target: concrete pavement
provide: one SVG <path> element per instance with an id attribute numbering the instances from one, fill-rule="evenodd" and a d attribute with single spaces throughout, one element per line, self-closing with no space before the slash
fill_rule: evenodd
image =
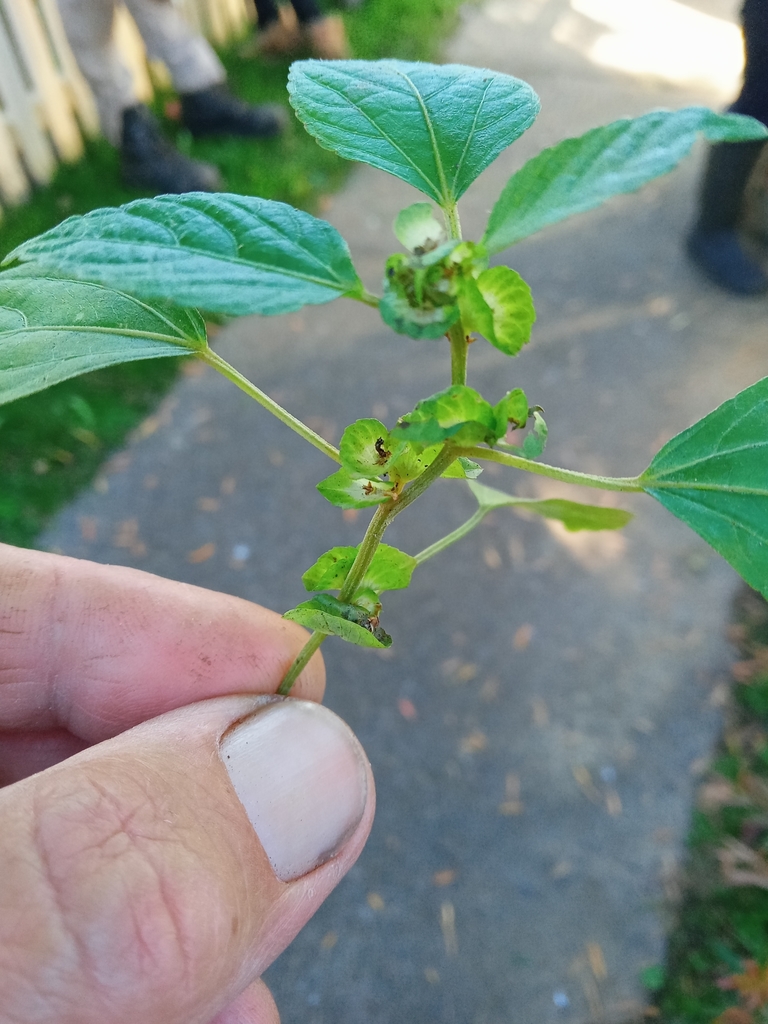
<path id="1" fill-rule="evenodd" d="M 499 510 L 448 555 L 420 569 L 409 592 L 387 595 L 383 623 L 396 640 L 391 652 L 375 654 L 328 641 L 328 703 L 352 724 L 370 754 L 380 805 L 371 840 L 356 867 L 268 976 L 285 1023 L 543 1024 L 640 1020 L 644 998 L 637 973 L 663 957 L 666 900 L 673 897 L 695 781 L 714 744 L 730 652 L 722 634 L 737 577 L 715 554 L 648 497 L 608 495 L 638 516 L 622 534 L 573 534 Z M 694 205 L 700 153 L 671 176 L 518 245 L 508 260 L 530 282 L 539 313 L 532 343 L 514 363 L 482 343 L 471 350 L 470 383 L 493 400 L 516 384 L 545 409 L 550 432 L 547 462 L 621 476 L 641 472 L 663 441 L 766 373 L 766 302 L 734 300 L 709 288 L 686 263 L 680 244 Z M 189 374 L 90 490 L 60 516 L 41 543 L 66 553 L 131 565 L 285 609 L 303 598 L 300 575 L 327 546 L 358 542 L 366 516 L 344 516 L 317 497 L 314 484 L 331 470 L 326 460 L 213 373 Z M 510 72 L 531 82 L 543 98 L 540 120 L 478 181 L 461 204 L 466 236 L 479 237 L 488 210 L 510 173 L 544 145 L 615 118 L 661 106 L 727 102 L 730 71 L 713 61 L 681 82 L 624 17 L 637 6 L 627 0 L 493 0 L 466 10 L 447 58 Z M 444 345 L 392 336 L 370 308 L 339 302 L 278 319 L 249 318 L 227 326 L 215 341 L 222 355 L 333 441 L 353 418 L 375 415 L 388 423 L 449 381 Z M 397 246 L 389 228 L 396 211 L 418 197 L 407 185 L 361 167 L 325 213 L 348 239 L 361 276 L 376 290 L 383 260 Z M 462 484 L 446 480 L 394 525 L 390 542 L 414 553 L 460 523 L 474 507 Z M 716 29 L 727 42 L 737 5 L 721 0 L 660 1 L 643 9 L 660 39 L 680 30 L 680 48 Z M 482 481 L 523 494 L 601 500 L 601 496 L 490 467 Z"/>

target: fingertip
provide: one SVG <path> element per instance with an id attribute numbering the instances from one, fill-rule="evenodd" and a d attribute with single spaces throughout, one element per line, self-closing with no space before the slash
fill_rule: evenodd
<path id="1" fill-rule="evenodd" d="M 211 1024 L 280 1024 L 279 1012 L 272 996 L 264 982 L 260 980 L 249 986 L 233 1003 L 215 1017 Z"/>

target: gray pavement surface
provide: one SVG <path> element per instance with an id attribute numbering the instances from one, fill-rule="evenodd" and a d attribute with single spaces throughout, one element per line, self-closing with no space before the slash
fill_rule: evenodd
<path id="1" fill-rule="evenodd" d="M 388 595 L 383 620 L 396 645 L 382 655 L 327 642 L 328 701 L 359 733 L 373 764 L 380 802 L 371 840 L 355 868 L 268 976 L 286 1024 L 432 1024 L 534 1024 L 635 1020 L 644 1005 L 637 972 L 662 958 L 668 901 L 673 898 L 695 782 L 715 742 L 729 658 L 724 629 L 737 577 L 706 545 L 647 497 L 575 493 L 539 478 L 490 468 L 482 481 L 530 496 L 561 495 L 629 506 L 638 516 L 622 534 L 572 534 L 500 510 L 459 546 L 417 572 L 411 591 Z M 686 263 L 680 244 L 693 210 L 702 151 L 673 175 L 517 246 L 509 260 L 531 284 L 539 312 L 532 343 L 514 363 L 480 342 L 471 351 L 470 382 L 493 400 L 517 384 L 545 408 L 550 431 L 547 461 L 614 476 L 640 472 L 663 441 L 766 373 L 765 301 L 738 301 L 709 288 Z M 189 374 L 86 493 L 48 531 L 43 545 L 71 554 L 126 564 L 286 609 L 303 598 L 300 575 L 327 546 L 358 542 L 367 515 L 343 515 L 319 499 L 313 485 L 333 467 L 214 373 Z M 466 10 L 447 57 L 516 74 L 532 83 L 544 101 L 539 122 L 479 180 L 461 206 L 466 235 L 478 237 L 491 204 L 510 172 L 544 145 L 625 114 L 700 101 L 720 106 L 728 99 L 723 81 L 677 81 L 596 64 L 596 43 L 613 33 L 604 13 L 638 6 L 623 0 L 492 0 Z M 447 385 L 447 355 L 441 342 L 416 342 L 389 333 L 370 308 L 340 302 L 274 320 L 251 318 L 231 324 L 215 339 L 219 352 L 334 442 L 351 419 L 373 415 L 391 423 L 418 399 Z M 405 184 L 361 167 L 325 213 L 348 239 L 362 277 L 376 289 L 383 259 L 396 247 L 389 227 L 397 210 L 418 198 Z M 414 553 L 464 520 L 474 505 L 461 483 L 446 480 L 396 523 L 388 540 Z M 660 39 L 670 30 L 665 15 L 690 12 L 679 52 L 693 44 L 689 29 L 733 22 L 737 4 L 718 0 L 659 1 L 644 8 Z"/>

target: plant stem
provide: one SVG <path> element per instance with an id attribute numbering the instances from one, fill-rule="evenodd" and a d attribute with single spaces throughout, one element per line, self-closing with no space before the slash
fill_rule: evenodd
<path id="1" fill-rule="evenodd" d="M 278 695 L 287 696 L 298 677 L 312 656 L 324 641 L 326 634 L 314 631 L 307 642 L 297 656 L 283 679 L 277 691 Z"/>
<path id="2" fill-rule="evenodd" d="M 362 582 L 387 527 L 396 516 L 430 486 L 458 456 L 458 450 L 447 444 L 427 469 L 395 500 L 388 501 L 377 508 L 369 524 L 354 561 L 339 594 L 339 600 L 349 603 Z M 278 694 L 287 695 L 304 667 L 323 641 L 325 635 L 315 631 L 297 657 L 279 687 Z"/>
<path id="3" fill-rule="evenodd" d="M 351 293 L 345 296 L 375 308 L 378 308 L 380 304 L 380 298 L 367 290 L 364 286 L 361 286 L 360 291 L 356 293 Z"/>
<path id="4" fill-rule="evenodd" d="M 606 490 L 629 492 L 643 492 L 644 488 L 639 482 L 640 477 L 608 477 L 569 470 L 530 460 L 504 452 L 480 447 L 461 450 L 461 455 L 477 460 L 491 461 L 564 482 Z"/>
<path id="5" fill-rule="evenodd" d="M 339 595 L 340 600 L 348 602 L 352 600 L 369 567 L 386 529 L 395 517 L 421 495 L 451 464 L 458 457 L 458 451 L 447 443 L 442 450 L 425 471 L 411 483 L 409 487 L 395 499 L 391 499 L 378 507 L 371 520 L 359 548 L 355 559 Z"/>
<path id="6" fill-rule="evenodd" d="M 452 239 L 461 240 L 462 235 L 457 203 L 451 203 L 444 208 L 446 216 L 448 229 Z"/>
<path id="7" fill-rule="evenodd" d="M 476 527 L 490 510 L 490 508 L 479 508 L 468 520 L 453 531 L 415 555 L 415 560 L 419 565 L 442 551 L 465 536 Z"/>
<path id="8" fill-rule="evenodd" d="M 312 445 L 337 463 L 341 462 L 339 451 L 332 445 L 291 414 L 241 374 L 211 349 L 207 348 L 198 356 L 224 376 Z"/>
<path id="9" fill-rule="evenodd" d="M 339 600 L 345 602 L 351 601 L 360 585 L 370 565 L 376 550 L 391 519 L 391 502 L 386 502 L 377 508 L 367 528 L 363 539 L 358 548 L 357 554 L 339 593 Z"/>
<path id="10" fill-rule="evenodd" d="M 451 384 L 456 385 L 466 385 L 468 345 L 461 320 L 451 327 L 448 333 L 451 347 Z"/>

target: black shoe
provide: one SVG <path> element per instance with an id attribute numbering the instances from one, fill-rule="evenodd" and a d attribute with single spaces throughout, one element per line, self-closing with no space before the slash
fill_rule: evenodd
<path id="1" fill-rule="evenodd" d="M 760 265 L 745 249 L 737 231 L 731 229 L 707 231 L 697 227 L 689 236 L 687 242 L 687 250 L 690 256 L 703 272 L 713 281 L 721 287 L 733 293 L 743 295 L 758 295 L 768 290 L 768 278 Z"/>
<path id="2" fill-rule="evenodd" d="M 182 121 L 194 137 L 226 135 L 261 138 L 275 137 L 283 131 L 287 123 L 287 115 L 283 108 L 277 105 L 250 105 L 233 96 L 223 84 L 195 92 L 181 94 Z"/>
<path id="3" fill-rule="evenodd" d="M 196 191 L 219 191 L 222 184 L 220 174 L 214 166 L 187 157 L 174 148 L 162 134 L 158 121 L 144 105 L 138 105 L 124 110 L 123 115 L 121 154 L 123 180 L 130 186 L 155 190 L 156 194 L 172 193 L 177 194 Z"/>

